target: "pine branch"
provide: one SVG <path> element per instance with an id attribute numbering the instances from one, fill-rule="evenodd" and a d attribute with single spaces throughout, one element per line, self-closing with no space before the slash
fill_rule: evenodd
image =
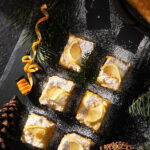
<path id="1" fill-rule="evenodd" d="M 146 88 L 150 86 L 150 79 L 146 79 L 144 87 Z"/>
<path id="2" fill-rule="evenodd" d="M 37 38 L 37 37 L 34 30 L 35 30 L 35 25 L 36 23 L 43 15 L 40 10 L 41 5 L 45 3 L 47 4 L 47 12 L 48 12 L 50 16 L 48 20 L 39 24 L 39 29 L 41 33 L 42 37 L 42 40 L 38 48 L 37 59 L 40 63 L 43 63 L 49 65 L 57 61 L 52 61 L 59 58 L 59 52 L 65 44 L 64 44 L 69 32 L 69 28 L 70 28 L 73 21 L 74 21 L 73 16 L 76 14 L 74 14 L 75 5 L 79 0 L 72 1 L 70 0 L 43 0 L 39 1 L 35 0 L 27 0 L 24 2 L 17 2 L 21 0 L 17 0 L 14 4 L 15 10 L 10 17 L 10 18 L 16 27 L 19 27 L 24 26 L 28 31 L 29 32 L 25 35 L 23 43 L 24 43 L 29 40 L 31 40 L 31 44 L 30 46 L 31 48 L 33 42 L 38 39 Z M 28 53 L 30 51 L 29 47 Z"/>
<path id="3" fill-rule="evenodd" d="M 139 150 L 150 150 L 150 146 L 140 146 L 136 149 Z"/>
<path id="4" fill-rule="evenodd" d="M 82 86 L 85 87 L 87 83 L 91 82 L 89 83 L 91 83 L 95 82 L 96 78 L 96 74 L 93 74 L 91 71 L 91 63 L 92 65 L 91 59 L 89 59 L 90 54 L 88 52 L 84 58 L 82 58 L 81 63 L 81 71 L 79 73 L 69 72 L 68 75 L 72 80 L 78 83 Z"/>
<path id="5" fill-rule="evenodd" d="M 150 87 L 149 87 L 147 92 L 138 97 L 136 101 L 135 100 L 129 108 L 129 113 L 133 115 L 134 116 L 141 116 L 145 118 L 150 118 Z"/>

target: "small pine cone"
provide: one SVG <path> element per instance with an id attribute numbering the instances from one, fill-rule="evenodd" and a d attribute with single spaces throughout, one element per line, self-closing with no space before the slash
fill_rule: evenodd
<path id="1" fill-rule="evenodd" d="M 109 144 L 107 144 L 103 146 L 100 147 L 100 150 L 135 150 L 135 146 L 134 148 L 133 146 L 128 144 L 128 143 L 120 141 L 116 142 L 113 142 Z"/>
<path id="2" fill-rule="evenodd" d="M 0 138 L 0 149 L 5 150 L 6 148 L 6 144 L 3 138 Z"/>
<path id="3" fill-rule="evenodd" d="M 17 105 L 16 97 L 14 96 L 8 103 L 4 104 L 2 109 L 0 109 L 0 150 L 7 149 L 6 146 L 6 141 L 8 140 L 9 134 L 9 133 L 12 129 L 12 126 L 13 128 L 15 124 L 15 120 L 17 113 L 18 108 Z"/>

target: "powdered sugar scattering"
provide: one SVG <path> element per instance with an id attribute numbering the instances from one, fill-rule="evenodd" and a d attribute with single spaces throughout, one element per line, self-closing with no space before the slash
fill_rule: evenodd
<path id="1" fill-rule="evenodd" d="M 139 43 L 139 45 L 136 52 L 134 53 L 127 48 L 123 45 L 118 45 L 120 44 L 116 42 L 116 40 L 121 30 L 124 26 L 123 22 L 120 19 L 114 9 L 112 5 L 112 1 L 110 1 L 110 19 L 111 27 L 108 29 L 101 29 L 91 30 L 87 29 L 87 15 L 88 11 L 87 11 L 85 6 L 86 2 L 86 0 L 78 0 L 80 4 L 76 9 L 78 9 L 76 11 L 78 16 L 75 23 L 70 30 L 71 33 L 79 35 L 86 37 L 91 40 L 91 41 L 96 43 L 96 47 L 94 50 L 94 54 L 95 52 L 99 54 L 99 60 L 99 66 L 103 66 L 105 62 L 105 57 L 108 56 L 114 56 L 119 59 L 132 64 L 134 66 L 132 67 L 139 67 L 134 65 L 138 63 L 139 59 L 143 53 L 145 48 L 146 43 L 148 42 L 149 38 L 145 36 L 144 37 Z M 99 95 L 99 96 L 108 100 L 113 104 L 118 105 L 122 105 L 122 99 L 124 95 L 122 97 L 123 92 L 115 92 L 101 86 L 96 83 L 91 84 L 90 82 L 87 87 L 83 90 L 84 89 L 77 89 L 79 88 L 78 83 L 76 86 L 77 88 L 73 93 L 70 99 L 68 106 L 68 107 L 72 109 L 67 112 L 69 112 L 68 114 L 74 113 L 73 116 L 75 116 L 75 113 L 84 95 L 86 90 L 88 90 Z M 72 124 L 64 121 L 61 117 L 57 119 L 57 115 L 56 117 L 56 123 L 57 127 L 66 133 L 71 132 L 76 132 L 86 137 L 88 137 L 97 142 L 101 142 L 101 139 L 89 129 L 84 126 L 80 124 L 76 124 L 75 120 Z M 48 67 L 47 73 L 49 74 L 48 76 L 58 75 L 60 77 L 70 80 L 70 79 L 67 75 L 70 70 L 64 69 L 63 67 L 57 66 L 56 71 L 49 68 Z M 125 80 L 126 84 L 123 83 L 123 91 L 128 89 L 131 87 L 130 82 L 130 77 L 133 76 L 132 71 L 126 76 L 130 76 Z M 46 80 L 41 83 L 41 88 L 45 87 L 47 80 Z M 133 43 L 128 42 L 132 45 Z M 76 106 L 76 108 L 73 107 Z"/>

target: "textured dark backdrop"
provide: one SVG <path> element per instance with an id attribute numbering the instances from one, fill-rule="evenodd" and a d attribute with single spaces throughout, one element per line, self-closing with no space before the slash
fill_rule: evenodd
<path id="1" fill-rule="evenodd" d="M 101 45 L 99 44 L 96 50 L 100 50 L 101 54 L 96 57 L 95 61 L 97 60 L 101 61 L 100 63 L 102 64 L 103 59 L 99 59 L 106 55 L 114 54 L 120 57 L 125 58 L 132 57 L 136 55 L 140 61 L 138 61 L 138 65 L 137 67 L 141 65 L 142 59 L 146 57 L 147 50 L 144 50 L 145 44 L 147 40 L 143 35 L 132 28 L 123 23 L 122 22 L 122 26 L 117 26 L 120 21 L 115 12 L 111 13 L 111 20 L 109 14 L 109 5 L 110 4 L 106 3 L 105 11 L 99 10 L 99 3 L 106 2 L 103 0 L 99 1 L 99 0 L 92 1 L 90 0 L 86 0 L 86 4 L 85 6 L 88 12 L 84 14 L 84 8 L 81 12 L 81 19 L 84 24 L 84 18 L 87 18 L 87 27 L 82 24 L 84 29 L 88 30 L 87 34 L 91 34 L 96 36 L 90 36 L 94 38 L 97 43 L 102 43 Z M 15 94 L 19 97 L 20 102 L 24 104 L 28 110 L 22 110 L 21 119 L 22 117 L 21 123 L 17 129 L 17 134 L 21 134 L 21 130 L 25 120 L 27 113 L 23 113 L 28 111 L 37 113 L 45 116 L 50 120 L 56 123 L 58 130 L 56 130 L 55 138 L 54 139 L 50 146 L 56 147 L 60 141 L 65 131 L 66 132 L 76 132 L 90 138 L 95 141 L 96 140 L 99 145 L 103 143 L 103 138 L 99 138 L 89 129 L 77 123 L 74 119 L 76 107 L 78 105 L 76 101 L 76 97 L 72 98 L 68 107 L 68 111 L 64 114 L 59 113 L 41 106 L 38 104 L 38 92 L 37 87 L 33 88 L 33 92 L 27 97 L 23 97 L 18 90 L 16 84 L 14 80 L 19 77 L 24 73 L 23 68 L 24 64 L 20 63 L 21 57 L 25 54 L 18 51 L 25 51 L 27 46 L 27 42 L 25 46 L 18 49 L 13 58 L 12 66 L 6 71 L 5 76 L 7 78 L 3 78 L 3 83 L 0 87 L 0 106 L 9 100 L 11 96 Z M 125 112 L 125 108 L 114 105 L 113 110 L 110 114 L 111 123 L 105 123 L 112 128 L 106 128 L 107 134 L 104 134 L 104 138 L 109 136 L 109 141 L 120 140 L 126 141 L 132 144 L 143 143 L 145 142 L 145 137 L 149 135 L 150 130 L 147 126 L 145 122 L 140 121 L 135 118 L 134 117 L 135 121 Z M 1 0 L 0 7 L 0 72 L 1 75 L 3 71 L 13 50 L 21 32 L 21 29 L 17 30 L 11 24 L 6 18 L 11 12 L 13 8 L 8 7 L 6 2 L 12 0 Z M 139 90 L 140 92 L 140 87 L 134 84 L 127 93 L 123 93 L 120 95 L 116 93 L 112 93 L 120 98 L 115 99 L 125 102 L 125 107 Z M 33 149 L 19 142 L 20 136 L 15 134 L 14 139 L 10 142 L 9 146 L 13 150 L 17 147 L 23 150 Z M 67 73 L 67 71 L 60 67 L 56 69 L 58 72 Z M 77 96 L 81 94 L 81 98 L 83 93 L 79 93 L 80 87 L 75 92 Z M 141 40 L 145 43 L 140 46 L 140 51 L 137 50 L 141 42 Z M 105 90 L 95 85 L 93 87 L 98 88 L 98 91 Z M 114 52 L 110 51 L 113 46 L 117 47 Z M 138 83 L 139 80 L 134 79 L 133 83 Z M 100 21 L 106 26 L 103 26 L 99 23 Z M 110 96 L 112 91 L 107 91 Z M 108 129 L 113 130 L 112 132 L 108 132 Z M 55 75 L 50 70 L 51 74 L 49 75 Z M 108 139 L 104 139 L 105 142 Z M 86 17 L 83 15 L 87 15 Z M 97 31 L 101 31 L 98 33 Z M 103 47 L 103 49 L 99 47 Z"/>
<path id="2" fill-rule="evenodd" d="M 21 32 L 21 29 L 16 29 L 15 26 L 12 25 L 11 20 L 10 22 L 7 18 L 7 16 L 9 16 L 13 10 L 13 9 L 14 8 L 7 4 L 9 0 L 1 0 L 0 3 L 0 78 L 2 74 L 8 61 L 15 46 Z"/>

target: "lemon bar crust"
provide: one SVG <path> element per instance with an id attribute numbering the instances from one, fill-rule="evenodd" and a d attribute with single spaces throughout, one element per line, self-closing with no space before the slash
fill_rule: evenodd
<path id="1" fill-rule="evenodd" d="M 126 0 L 140 13 L 143 17 L 144 18 L 146 19 L 149 24 L 150 22 L 150 1 L 148 0 Z"/>
<path id="2" fill-rule="evenodd" d="M 50 77 L 48 82 L 45 88 L 42 93 L 41 97 L 39 99 L 40 103 L 44 105 L 46 105 L 51 108 L 58 111 L 64 112 L 66 108 L 68 102 L 75 86 L 75 83 L 69 80 L 64 79 L 57 76 L 54 76 Z M 65 94 L 58 96 L 60 97 L 56 100 L 51 100 L 47 95 L 46 97 L 46 92 L 47 92 L 53 88 L 54 87 L 58 87 L 65 91 Z"/>
<path id="3" fill-rule="evenodd" d="M 27 120 L 24 126 L 23 132 L 21 137 L 21 141 L 24 143 L 26 143 L 32 145 L 32 146 L 37 148 L 44 149 L 47 147 L 50 140 L 54 131 L 55 127 L 55 123 L 54 123 L 50 121 L 46 118 L 42 116 L 36 115 L 38 114 L 31 113 L 33 114 L 29 115 Z M 36 138 L 37 137 L 32 137 L 28 131 L 27 129 L 30 127 L 31 128 L 31 132 L 34 128 L 34 127 L 38 127 L 44 129 L 45 131 L 43 137 L 45 139 L 40 141 L 42 142 L 37 141 Z M 41 133 L 37 133 L 39 134 L 37 135 L 41 137 L 43 135 L 38 135 Z"/>
<path id="4" fill-rule="evenodd" d="M 88 54 L 90 53 L 94 50 L 95 44 L 95 43 L 90 41 L 90 40 L 85 37 L 73 34 L 72 35 L 70 32 L 68 41 L 67 43 L 62 54 L 60 59 L 59 64 L 65 67 L 66 68 L 73 70 L 77 72 L 80 72 L 80 65 L 72 62 L 70 61 L 67 55 L 67 51 L 72 41 L 77 40 L 79 41 L 80 45 L 82 51 L 81 58 L 86 56 L 87 52 Z"/>
<path id="5" fill-rule="evenodd" d="M 123 80 L 125 76 L 132 67 L 132 65 L 130 63 L 120 60 L 117 58 L 113 56 L 106 56 L 106 62 L 104 64 L 101 68 L 96 82 L 104 87 L 111 89 L 115 91 L 120 91 L 121 89 L 120 87 Z M 117 82 L 117 80 L 111 78 L 106 74 L 104 73 L 102 69 L 103 67 L 104 66 L 108 64 L 110 64 L 110 63 L 114 64 L 119 69 L 119 73 L 121 78 L 121 82 Z"/>
<path id="6" fill-rule="evenodd" d="M 103 121 L 105 117 L 105 115 L 109 106 L 111 103 L 110 101 L 102 98 L 98 95 L 89 91 L 86 91 L 86 92 L 83 98 L 77 111 L 76 118 L 81 123 L 92 129 L 95 132 L 100 132 L 100 128 Z M 99 119 L 94 122 L 91 122 L 87 121 L 86 116 L 88 111 L 90 107 L 93 107 L 91 106 L 96 104 L 97 106 L 97 104 L 102 105 L 102 109 L 103 109 L 102 113 Z"/>
<path id="7" fill-rule="evenodd" d="M 58 147 L 58 150 L 69 150 L 69 141 L 70 139 L 74 139 L 80 142 L 82 145 L 84 149 L 85 150 L 90 150 L 90 147 L 94 145 L 94 142 L 90 139 L 83 137 L 75 133 L 71 133 L 64 135 L 64 136 L 61 141 Z"/>

